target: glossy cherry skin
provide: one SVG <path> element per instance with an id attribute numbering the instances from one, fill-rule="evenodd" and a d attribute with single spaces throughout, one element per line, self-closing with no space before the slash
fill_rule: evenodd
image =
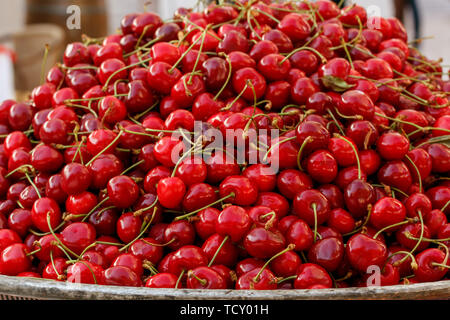
<path id="1" fill-rule="evenodd" d="M 431 237 L 435 237 L 438 233 L 442 226 L 446 225 L 448 221 L 446 216 L 441 210 L 437 209 L 435 209 L 430 212 L 430 213 L 426 215 L 424 221 L 428 229 L 431 236 Z"/>
<path id="2" fill-rule="evenodd" d="M 28 234 L 28 230 L 33 224 L 31 216 L 31 212 L 28 210 L 20 209 L 16 209 L 8 216 L 8 220 L 7 224 L 8 228 L 15 232 L 23 238 Z"/>
<path id="3" fill-rule="evenodd" d="M 306 169 L 309 175 L 316 181 L 323 184 L 331 183 L 337 176 L 338 168 L 337 162 L 335 158 L 329 151 L 325 150 L 317 150 L 309 156 L 306 161 Z"/>
<path id="4" fill-rule="evenodd" d="M 230 202 L 236 205 L 245 206 L 252 205 L 257 199 L 258 194 L 258 190 L 256 186 L 252 181 L 245 177 L 239 176 L 229 176 L 220 184 L 219 193 L 221 198 L 225 197 L 231 194 L 235 195 L 226 200 L 226 202 Z"/>
<path id="5" fill-rule="evenodd" d="M 140 217 L 135 217 L 133 213 L 126 213 L 121 215 L 117 221 L 116 231 L 119 239 L 125 243 L 128 243 L 135 239 L 139 235 L 142 225 L 142 221 Z"/>
<path id="6" fill-rule="evenodd" d="M 175 288 L 175 287 L 177 283 L 178 277 L 172 274 L 168 273 L 158 273 L 147 280 L 145 284 L 145 287 L 152 288 Z M 181 287 L 179 284 L 179 288 Z"/>
<path id="7" fill-rule="evenodd" d="M 350 213 L 341 208 L 337 208 L 330 211 L 330 216 L 327 222 L 327 225 L 339 231 L 340 233 L 345 234 L 351 232 L 355 227 L 355 220 Z"/>
<path id="8" fill-rule="evenodd" d="M 409 150 L 409 145 L 410 147 L 409 141 L 406 137 L 396 132 L 387 132 L 380 136 L 377 142 L 377 150 L 381 157 L 386 160 L 401 160 L 406 154 Z"/>
<path id="9" fill-rule="evenodd" d="M 220 214 L 216 222 L 215 228 L 217 233 L 223 236 L 229 236 L 233 242 L 239 242 L 245 235 L 251 227 L 251 220 L 246 211 L 242 207 L 234 206 L 233 205 L 224 209 Z"/>
<path id="10" fill-rule="evenodd" d="M 421 251 L 425 249 L 429 246 L 429 243 L 425 241 L 421 241 L 419 245 L 417 240 L 408 238 L 411 237 L 418 239 L 420 238 L 422 231 L 422 225 L 419 223 L 412 223 L 414 224 L 409 224 L 401 226 L 398 230 L 395 235 L 397 240 L 401 245 L 411 251 L 417 244 L 417 247 L 417 251 Z M 427 238 L 431 237 L 430 236 L 427 225 L 423 225 L 423 237 Z"/>
<path id="11" fill-rule="evenodd" d="M 132 270 L 127 267 L 123 266 L 112 266 L 104 271 L 105 283 L 106 285 L 117 286 L 123 286 L 138 287 L 142 286 L 141 280 L 138 277 Z"/>
<path id="12" fill-rule="evenodd" d="M 192 289 L 227 289 L 227 284 L 224 278 L 217 272 L 213 269 L 209 267 L 202 266 L 196 268 L 189 272 L 187 278 L 186 287 Z"/>
<path id="13" fill-rule="evenodd" d="M 0 229 L 0 250 L 2 251 L 7 247 L 15 243 L 21 243 L 22 241 L 19 235 L 15 231 L 8 229 Z"/>
<path id="14" fill-rule="evenodd" d="M 297 271 L 302 262 L 298 254 L 292 251 L 287 251 L 273 260 L 270 264 L 270 268 L 274 274 L 280 277 L 289 277 L 297 274 Z"/>
<path id="15" fill-rule="evenodd" d="M 296 134 L 298 144 L 303 145 L 301 144 L 306 143 L 305 150 L 313 151 L 319 149 L 326 149 L 328 145 L 330 137 L 330 133 L 328 131 L 324 126 L 317 122 L 306 121 L 303 122 L 297 127 Z"/>
<path id="16" fill-rule="evenodd" d="M 267 268 L 262 271 L 259 277 L 259 279 L 255 279 L 259 272 L 260 272 L 261 268 L 256 268 L 251 270 L 239 277 L 236 283 L 235 289 L 240 290 L 274 290 L 277 288 L 276 279 L 275 275 L 269 270 Z"/>
<path id="17" fill-rule="evenodd" d="M 192 212 L 200 209 L 206 207 L 212 203 L 214 203 L 218 198 L 214 188 L 207 184 L 203 183 L 199 183 L 193 185 L 189 187 L 183 199 L 182 204 L 183 209 L 187 212 Z"/>
<path id="18" fill-rule="evenodd" d="M 95 228 L 91 225 L 87 223 L 79 222 L 74 222 L 66 227 L 61 233 L 62 237 L 62 242 L 71 250 L 77 254 L 80 254 L 84 249 L 95 241 L 96 235 Z"/>
<path id="19" fill-rule="evenodd" d="M 311 178 L 306 174 L 298 170 L 292 169 L 288 169 L 279 173 L 277 177 L 277 186 L 282 195 L 289 199 L 293 199 L 296 194 L 308 189 L 312 188 L 313 184 Z"/>
<path id="20" fill-rule="evenodd" d="M 295 214 L 307 222 L 310 226 L 319 225 L 323 223 L 328 219 L 329 213 L 329 205 L 327 200 L 323 194 L 316 190 L 305 190 L 297 195 L 293 202 L 294 210 Z M 314 207 L 316 208 L 314 214 Z"/>
<path id="21" fill-rule="evenodd" d="M 224 243 L 217 255 L 214 261 L 214 264 L 219 265 L 223 265 L 227 266 L 232 267 L 236 264 L 238 257 L 239 252 L 236 246 L 229 240 L 225 240 L 225 237 L 218 234 L 213 234 L 202 244 L 202 249 L 210 262 L 214 256 L 223 242 Z"/>
<path id="22" fill-rule="evenodd" d="M 53 230 L 61 221 L 61 212 L 59 207 L 57 203 L 53 199 L 44 197 L 39 199 L 34 202 L 31 212 L 31 216 L 34 226 L 43 232 L 49 232 L 51 227 Z"/>
<path id="23" fill-rule="evenodd" d="M 285 245 L 285 239 L 281 232 L 274 230 L 273 231 L 267 230 L 263 227 L 257 227 L 248 232 L 243 241 L 244 246 L 247 252 L 253 257 L 263 259 L 269 258 L 276 254 L 284 249 Z"/>
<path id="24" fill-rule="evenodd" d="M 449 269 L 438 266 L 433 266 L 433 262 L 435 263 L 444 264 L 445 254 L 440 249 L 431 248 L 419 253 L 416 257 L 418 268 L 413 272 L 419 281 L 424 282 L 438 281 L 444 277 L 448 270 Z"/>
<path id="25" fill-rule="evenodd" d="M 247 81 L 250 80 L 253 87 L 256 95 L 256 99 L 260 98 L 264 95 L 267 85 L 265 78 L 253 68 L 247 67 L 239 70 L 235 73 L 232 79 L 233 88 L 237 94 L 242 92 L 242 97 L 251 103 L 255 99 L 253 91 L 251 87 L 247 85 Z"/>
<path id="26" fill-rule="evenodd" d="M 339 239 L 331 237 L 332 238 L 328 238 L 322 239 L 313 244 L 313 245 L 308 252 L 308 261 L 319 265 L 326 269 L 329 272 L 335 271 L 339 266 L 343 258 L 344 254 L 344 247 L 343 243 Z"/>
<path id="27" fill-rule="evenodd" d="M 164 231 L 164 242 L 168 243 L 168 247 L 173 250 L 176 250 L 186 245 L 190 245 L 194 243 L 195 239 L 195 230 L 192 224 L 185 220 L 181 220 L 177 221 L 174 221 L 167 226 Z"/>
<path id="28" fill-rule="evenodd" d="M 294 289 L 308 289 L 316 285 L 321 285 L 325 288 L 332 288 L 332 281 L 326 270 L 320 266 L 316 264 L 312 263 L 303 264 L 299 267 L 297 277 L 294 282 Z"/>
<path id="29" fill-rule="evenodd" d="M 137 200 L 139 196 L 139 188 L 135 182 L 131 178 L 127 176 L 116 176 L 109 181 L 107 186 L 108 194 L 109 198 L 113 205 L 119 208 L 123 209 L 131 207 Z"/>
<path id="30" fill-rule="evenodd" d="M 355 234 L 348 240 L 346 248 L 346 255 L 352 267 L 356 270 L 362 273 L 366 272 L 368 267 L 374 265 L 381 266 L 385 261 L 387 257 L 387 250 L 385 245 L 380 241 L 363 234 Z"/>
<path id="31" fill-rule="evenodd" d="M 157 191 L 158 197 L 160 204 L 166 208 L 171 209 L 177 208 L 181 203 L 186 192 L 186 187 L 184 183 L 180 178 L 176 177 L 168 177 L 160 180 L 157 187 Z"/>
<path id="32" fill-rule="evenodd" d="M 298 219 L 291 224 L 287 230 L 285 235 L 286 237 L 287 243 L 296 245 L 294 250 L 299 252 L 302 251 L 307 250 L 312 246 L 314 239 L 313 232 L 305 221 L 301 219 Z"/>
<path id="33" fill-rule="evenodd" d="M 213 208 L 208 208 L 201 211 L 197 214 L 197 218 L 194 222 L 195 231 L 201 239 L 206 240 L 215 233 L 215 225 L 218 218 L 220 214 L 220 210 Z"/>
<path id="34" fill-rule="evenodd" d="M 1 252 L 0 257 L 0 274 L 5 275 L 14 276 L 22 272 L 29 271 L 31 264 L 31 259 L 27 256 L 28 250 L 24 244 L 20 243 L 15 243 L 7 247 Z"/>
<path id="35" fill-rule="evenodd" d="M 403 161 L 390 161 L 380 168 L 378 172 L 378 180 L 382 183 L 390 186 L 395 187 L 403 191 L 407 191 L 412 182 L 411 174 L 408 168 Z"/>
<path id="36" fill-rule="evenodd" d="M 273 191 L 276 185 L 276 180 L 277 180 L 275 172 L 269 166 L 261 164 L 255 164 L 246 168 L 242 173 L 242 174 L 255 184 L 260 192 L 268 192 Z"/>
<path id="37" fill-rule="evenodd" d="M 174 272 L 171 272 L 179 276 L 183 270 L 187 271 L 198 267 L 207 265 L 207 259 L 201 248 L 191 245 L 186 245 L 175 251 L 171 259 L 169 268 Z"/>
<path id="38" fill-rule="evenodd" d="M 103 269 L 99 266 L 95 264 L 91 263 L 87 261 L 83 261 L 81 262 L 77 262 L 67 268 L 67 282 L 72 283 L 76 283 L 95 284 L 100 285 L 105 284 L 104 274 L 103 273 Z"/>
<path id="39" fill-rule="evenodd" d="M 92 180 L 91 175 L 89 171 L 86 167 L 81 164 L 77 163 L 70 163 L 64 167 L 61 173 L 61 186 L 64 191 L 65 192 L 70 195 L 80 193 L 86 190 L 90 185 Z"/>
<path id="40" fill-rule="evenodd" d="M 372 204 L 376 201 L 375 189 L 367 182 L 363 180 L 357 179 L 348 184 L 345 188 L 344 195 L 344 200 L 347 208 L 352 215 L 357 218 L 364 216 L 368 211 L 368 206 Z"/>

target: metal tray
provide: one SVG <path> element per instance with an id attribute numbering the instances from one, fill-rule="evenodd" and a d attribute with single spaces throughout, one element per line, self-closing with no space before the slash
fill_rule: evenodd
<path id="1" fill-rule="evenodd" d="M 430 299 L 450 299 L 450 280 L 428 283 L 382 287 L 354 288 L 309 290 L 286 290 L 264 291 L 232 290 L 214 290 L 158 289 L 76 284 L 40 279 L 0 276 L 0 298 L 11 300 L 36 299 L 67 300 L 340 300 L 376 300 L 380 299 L 398 300 L 415 299 L 419 300 Z"/>

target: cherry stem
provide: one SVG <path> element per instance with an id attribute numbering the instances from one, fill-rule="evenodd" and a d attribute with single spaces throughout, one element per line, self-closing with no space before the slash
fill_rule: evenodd
<path id="1" fill-rule="evenodd" d="M 311 207 L 312 207 L 314 215 L 314 243 L 316 242 L 317 238 L 317 229 L 318 225 L 317 220 L 317 205 L 316 203 L 312 203 Z"/>
<path id="2" fill-rule="evenodd" d="M 105 83 L 102 90 L 103 91 L 105 92 L 107 90 L 109 83 L 113 78 L 114 76 L 123 71 L 128 69 L 136 67 L 142 64 L 143 63 L 148 62 L 152 60 L 152 58 L 148 58 L 133 64 L 131 64 L 117 70 L 111 74 Z"/>
<path id="3" fill-rule="evenodd" d="M 192 83 L 193 76 L 197 68 L 200 58 L 201 54 L 203 50 L 205 39 L 208 32 L 208 30 L 210 27 L 210 25 L 208 25 L 204 30 L 202 34 L 202 38 L 195 63 L 191 74 L 188 81 L 188 84 L 191 85 Z"/>
<path id="4" fill-rule="evenodd" d="M 262 273 L 268 266 L 273 260 L 287 252 L 295 249 L 295 245 L 294 244 L 290 244 L 287 248 L 281 251 L 273 256 L 267 261 L 266 262 L 259 271 L 257 275 L 253 278 L 253 282 L 256 283 L 258 282 Z"/>
<path id="5" fill-rule="evenodd" d="M 31 165 L 27 164 L 26 164 L 14 169 L 4 176 L 6 178 L 8 178 L 16 172 L 27 173 L 29 169 L 33 175 L 34 173 L 34 169 Z"/>
<path id="6" fill-rule="evenodd" d="M 150 226 L 152 222 L 155 215 L 156 211 L 157 208 L 154 208 L 154 209 L 151 220 L 149 221 L 137 237 L 127 244 L 120 249 L 119 250 L 119 251 L 123 251 L 127 249 L 129 247 L 135 242 L 141 238 L 148 229 Z"/>
<path id="7" fill-rule="evenodd" d="M 34 189 L 37 194 L 39 199 L 41 199 L 42 198 L 40 193 L 39 190 L 35 184 L 31 179 L 28 173 L 26 172 L 24 173 L 27 179 Z"/>
<path id="8" fill-rule="evenodd" d="M 134 216 L 139 216 L 145 212 L 151 209 L 156 206 L 156 205 L 158 201 L 158 197 L 156 197 L 153 203 L 149 206 L 145 208 L 140 209 L 134 212 Z"/>
<path id="9" fill-rule="evenodd" d="M 208 205 L 189 213 L 175 218 L 174 221 L 176 221 L 188 218 L 194 215 L 199 212 L 204 210 L 217 204 L 229 198 L 235 197 L 235 193 L 233 192 L 230 193 L 230 194 Z"/>
<path id="10" fill-rule="evenodd" d="M 417 264 L 416 260 L 414 256 L 411 252 L 401 250 L 391 254 L 386 260 L 386 264 L 393 256 L 400 254 L 405 254 L 405 257 L 404 257 L 400 260 L 396 262 L 394 262 L 393 266 L 397 266 L 401 264 L 409 257 L 411 258 L 411 266 L 413 270 L 416 270 L 417 268 Z"/>
<path id="11" fill-rule="evenodd" d="M 226 111 L 232 108 L 233 104 L 234 105 L 247 89 L 248 87 L 248 83 L 247 81 L 244 87 L 241 91 L 231 103 L 227 104 L 228 105 L 220 110 L 222 111 Z"/>
<path id="12" fill-rule="evenodd" d="M 47 212 L 47 221 L 48 227 L 50 231 L 54 238 L 62 248 L 64 248 L 63 252 L 64 251 L 66 251 L 68 252 L 79 259 L 81 257 L 67 247 L 55 234 L 51 225 L 50 218 L 50 212 Z"/>
<path id="13" fill-rule="evenodd" d="M 121 175 L 124 175 L 135 168 L 144 163 L 145 163 L 145 160 L 140 160 L 129 167 L 122 172 Z"/>
<path id="14" fill-rule="evenodd" d="M 279 279 L 277 282 L 277 284 L 280 284 L 287 281 L 294 280 L 297 278 L 297 275 L 292 275 L 294 276 L 291 276 Z"/>
<path id="15" fill-rule="evenodd" d="M 447 202 L 440 210 L 440 211 L 444 212 L 450 204 L 450 200 L 448 201 Z"/>
<path id="16" fill-rule="evenodd" d="M 193 277 L 198 281 L 199 281 L 202 286 L 206 286 L 208 282 L 207 281 L 206 279 L 202 279 L 200 278 L 192 272 L 192 270 L 188 272 L 188 277 Z"/>
<path id="17" fill-rule="evenodd" d="M 181 280 L 185 273 L 185 270 L 183 269 L 180 274 L 178 279 L 177 280 L 176 284 L 175 285 L 175 289 L 178 289 L 179 284 Z"/>
<path id="18" fill-rule="evenodd" d="M 228 234 L 227 236 L 225 236 L 222 242 L 216 251 L 214 255 L 210 261 L 208 265 L 208 267 L 211 267 L 213 264 L 216 258 L 223 247 L 225 243 L 226 243 L 229 238 Z"/>
<path id="19" fill-rule="evenodd" d="M 55 273 L 57 276 L 57 278 L 61 280 L 63 280 L 59 278 L 61 278 L 61 276 L 58 272 L 56 266 L 54 262 L 53 254 L 53 250 L 50 250 L 50 258 L 52 265 L 53 268 Z"/>
<path id="20" fill-rule="evenodd" d="M 265 229 L 267 230 L 273 227 L 273 224 L 277 216 L 275 211 L 272 211 L 259 217 L 260 219 L 264 219 L 270 216 L 270 218 L 265 224 Z"/>
<path id="21" fill-rule="evenodd" d="M 329 114 L 336 126 L 339 130 L 342 135 L 345 136 L 345 135 L 344 131 L 334 115 L 332 111 L 328 108 L 327 111 L 328 115 Z"/>
<path id="22" fill-rule="evenodd" d="M 292 137 L 288 138 L 284 139 L 286 140 L 279 141 L 275 144 L 268 149 L 270 150 L 268 150 L 263 158 L 263 161 L 266 162 L 267 160 L 268 155 L 269 155 L 272 150 L 273 149 L 278 146 L 282 144 L 283 143 L 294 140 L 297 138 L 295 137 Z"/>
<path id="23" fill-rule="evenodd" d="M 405 157 L 411 164 L 415 170 L 418 177 L 419 188 L 419 192 L 423 192 L 423 190 L 421 174 L 418 168 L 412 159 L 406 154 Z"/>
<path id="24" fill-rule="evenodd" d="M 361 180 L 362 178 L 362 174 L 361 165 L 357 149 L 356 148 L 352 142 L 345 137 L 338 134 L 335 134 L 335 137 L 340 139 L 343 140 L 349 144 L 353 151 L 355 155 L 356 160 L 358 169 L 358 179 Z"/>
<path id="25" fill-rule="evenodd" d="M 226 56 L 225 57 L 225 59 L 228 64 L 228 73 L 227 78 L 225 82 L 221 88 L 218 92 L 213 99 L 215 102 L 218 99 L 226 88 L 229 83 L 231 79 L 232 73 L 232 65 L 230 60 L 227 54 L 223 53 L 222 55 Z"/>
<path id="26" fill-rule="evenodd" d="M 297 156 L 297 165 L 300 171 L 304 171 L 303 167 L 302 169 L 301 160 L 302 154 L 305 148 L 309 142 L 313 140 L 314 139 L 310 136 L 308 136 L 303 142 L 300 148 L 299 149 Z"/>
<path id="27" fill-rule="evenodd" d="M 36 253 L 41 251 L 42 249 L 40 246 L 39 248 L 26 254 L 27 258 L 29 256 L 31 256 Z"/>
<path id="28" fill-rule="evenodd" d="M 86 214 L 82 221 L 83 222 L 87 220 L 91 214 L 92 214 L 98 209 L 106 202 L 111 198 L 108 197 L 106 197 L 101 201 L 92 209 L 91 210 L 90 212 Z"/>
<path id="29" fill-rule="evenodd" d="M 378 231 L 377 232 L 373 237 L 373 239 L 379 238 L 378 237 L 379 235 L 387 230 L 388 230 L 392 228 L 406 224 L 411 223 L 410 219 L 409 219 L 401 222 L 390 225 L 383 228 Z"/>
<path id="30" fill-rule="evenodd" d="M 144 239 L 142 239 L 140 240 L 147 244 L 157 247 L 164 247 L 169 245 L 177 240 L 175 236 L 174 238 L 173 238 L 169 241 L 163 244 L 160 244 L 152 243 Z"/>
<path id="31" fill-rule="evenodd" d="M 137 120 L 139 119 L 155 108 L 159 103 L 159 101 L 156 101 L 153 105 L 141 113 L 134 116 L 132 119 Z"/>
<path id="32" fill-rule="evenodd" d="M 86 165 L 87 168 L 90 164 L 91 164 L 101 155 L 114 145 L 120 138 L 123 133 L 122 129 L 118 134 L 108 146 L 107 146 L 100 152 L 91 159 Z"/>

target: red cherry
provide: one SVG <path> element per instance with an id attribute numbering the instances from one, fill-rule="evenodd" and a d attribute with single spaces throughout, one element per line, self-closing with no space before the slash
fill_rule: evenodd
<path id="1" fill-rule="evenodd" d="M 326 288 L 332 288 L 332 282 L 331 278 L 325 269 L 318 265 L 313 263 L 307 263 L 300 266 L 297 273 L 297 277 L 294 282 L 294 289 L 307 289 L 313 286 L 317 285 L 321 285 Z"/>
<path id="2" fill-rule="evenodd" d="M 61 217 L 62 218 L 60 209 L 57 203 L 52 199 L 43 197 L 39 199 L 34 202 L 31 212 L 31 216 L 33 224 L 38 229 L 43 232 L 49 232 L 51 227 L 52 229 L 56 228 L 61 221 Z"/>
<path id="3" fill-rule="evenodd" d="M 31 259 L 27 256 L 28 250 L 24 244 L 20 243 L 15 243 L 7 247 L 1 252 L 0 257 L 0 274 L 14 276 L 22 272 L 29 271 L 31 264 Z"/>
<path id="4" fill-rule="evenodd" d="M 173 250 L 177 250 L 184 246 L 193 244 L 195 239 L 195 232 L 194 228 L 191 223 L 190 223 L 185 220 L 177 220 L 179 221 L 174 221 L 167 226 L 164 231 L 164 242 L 169 244 L 167 246 Z"/>
<path id="5" fill-rule="evenodd" d="M 70 163 L 64 167 L 61 173 L 61 186 L 65 193 L 70 195 L 80 193 L 86 190 L 90 186 L 92 178 L 90 173 L 88 169 L 84 165 L 77 163 Z"/>
<path id="6" fill-rule="evenodd" d="M 251 227 L 251 220 L 247 213 L 243 208 L 236 206 L 229 206 L 222 211 L 219 216 L 216 222 L 215 228 L 217 233 L 223 236 L 229 236 L 233 242 L 239 242 L 245 235 Z"/>
<path id="7" fill-rule="evenodd" d="M 346 247 L 346 254 L 352 267 L 364 274 L 367 270 L 367 268 L 373 265 L 381 266 L 385 261 L 387 257 L 387 250 L 385 244 L 378 240 L 373 239 L 366 235 L 362 234 L 354 234 L 348 241 Z"/>
<path id="8" fill-rule="evenodd" d="M 108 193 L 109 198 L 113 205 L 119 208 L 123 209 L 131 207 L 137 200 L 139 196 L 139 188 L 135 182 L 131 178 L 127 176 L 117 176 L 109 180 L 107 187 Z"/>
<path id="9" fill-rule="evenodd" d="M 327 200 L 323 194 L 316 190 L 306 190 L 296 195 L 293 204 L 294 209 L 294 213 L 307 222 L 310 226 L 319 225 L 323 223 L 328 219 L 329 215 L 329 205 Z"/>
<path id="10" fill-rule="evenodd" d="M 186 187 L 184 183 L 180 178 L 176 177 L 168 177 L 170 178 L 165 178 L 159 181 L 157 188 L 157 192 L 159 201 L 161 205 L 169 209 L 174 209 L 180 205 L 186 192 Z"/>
<path id="11" fill-rule="evenodd" d="M 138 277 L 132 270 L 127 267 L 123 266 L 112 266 L 104 271 L 105 283 L 106 285 L 117 286 L 123 286 L 138 287 L 142 286 L 141 280 Z"/>

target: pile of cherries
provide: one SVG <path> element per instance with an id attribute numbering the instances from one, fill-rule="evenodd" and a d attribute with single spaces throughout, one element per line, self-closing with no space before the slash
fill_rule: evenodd
<path id="1" fill-rule="evenodd" d="M 0 105 L 0 271 L 1 275 L 42 278 L 78 283 L 159 288 L 220 289 L 315 289 L 383 285 L 411 284 L 449 279 L 450 209 L 450 106 L 449 101 L 450 87 L 439 61 L 430 61 L 409 43 L 403 25 L 395 18 L 369 17 L 363 8 L 355 4 L 342 8 L 331 2 L 241 0 L 208 5 L 199 12 L 180 7 L 169 22 L 151 12 L 124 16 L 119 33 L 100 39 L 86 37 L 67 46 L 62 63 L 54 66 L 27 102 L 5 101 Z M 224 133 L 237 132 L 233 139 L 247 147 L 243 161 L 238 161 L 229 140 L 222 149 L 211 151 L 208 130 L 214 128 Z M 260 133 L 256 142 L 249 131 L 279 131 L 279 137 Z M 201 121 L 201 138 L 194 139 L 195 121 Z M 180 147 L 188 139 L 189 149 Z"/>

